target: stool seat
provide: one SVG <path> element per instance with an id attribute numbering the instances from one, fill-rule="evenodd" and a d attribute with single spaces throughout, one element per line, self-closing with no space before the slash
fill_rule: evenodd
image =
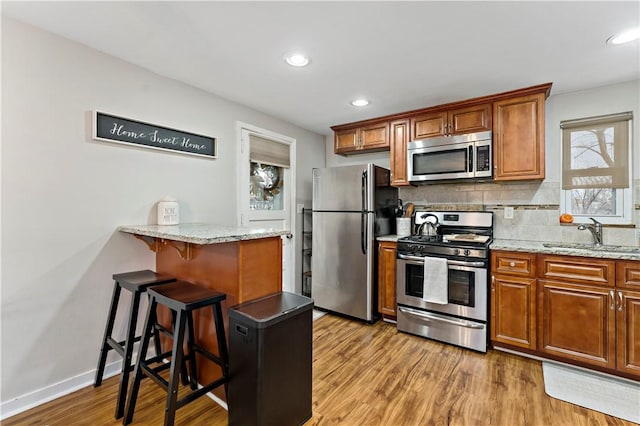
<path id="1" fill-rule="evenodd" d="M 141 270 L 130 272 L 113 274 L 114 285 L 111 302 L 104 334 L 102 341 L 94 383 L 94 387 L 101 386 L 108 353 L 112 350 L 119 354 L 122 358 L 118 396 L 116 404 L 115 417 L 117 419 L 123 416 L 129 377 L 129 373 L 133 370 L 132 356 L 134 343 L 141 340 L 141 336 L 135 336 L 138 313 L 141 295 L 151 286 L 161 286 L 177 280 L 173 277 L 163 274 L 159 274 L 150 270 Z M 129 309 L 126 335 L 123 341 L 116 340 L 112 335 L 122 288 L 132 293 Z M 160 352 L 160 341 L 158 332 L 154 330 L 154 340 L 156 352 Z"/>
<path id="2" fill-rule="evenodd" d="M 149 287 L 148 293 L 154 296 L 158 302 L 174 310 L 192 310 L 218 303 L 226 299 L 226 294 L 198 286 L 186 281 L 178 281 L 169 286 Z"/>
<path id="3" fill-rule="evenodd" d="M 136 291 L 144 291 L 150 286 L 177 281 L 176 278 L 165 274 L 159 274 L 150 270 L 141 270 L 137 271 L 115 274 L 113 276 L 113 280 L 119 283 L 121 287 L 133 292 Z"/>
<path id="4" fill-rule="evenodd" d="M 172 283 L 150 287 L 146 290 L 150 299 L 138 356 L 128 397 L 123 424 L 127 425 L 132 422 L 141 380 L 147 376 L 167 392 L 165 411 L 165 426 L 170 426 L 174 424 L 176 410 L 222 385 L 227 392 L 229 376 L 229 366 L 227 345 L 221 304 L 226 298 L 226 294 L 195 285 L 185 281 L 177 281 Z M 210 352 L 195 341 L 193 311 L 204 307 L 211 307 L 215 326 L 218 349 L 217 355 Z M 202 360 L 208 360 L 220 366 L 223 376 L 198 388 L 198 369 L 196 361 L 196 353 L 201 355 Z M 147 351 L 151 336 L 155 330 L 160 330 L 173 339 L 172 350 L 148 358 Z M 170 309 L 172 317 L 172 330 L 168 329 L 157 322 L 157 305 L 162 305 Z M 185 396 L 178 398 L 178 384 L 181 378 L 184 385 L 191 384 L 191 391 Z M 166 380 L 160 373 L 169 369 L 169 376 Z M 166 363 L 166 358 L 171 358 L 170 363 Z M 186 368 L 185 359 L 189 367 L 188 373 Z M 185 381 L 189 373 L 189 381 Z"/>

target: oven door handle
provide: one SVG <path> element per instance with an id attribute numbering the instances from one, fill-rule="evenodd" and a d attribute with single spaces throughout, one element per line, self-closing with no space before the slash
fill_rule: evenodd
<path id="1" fill-rule="evenodd" d="M 398 307 L 400 312 L 426 319 L 435 321 L 442 322 L 473 329 L 484 329 L 486 325 L 463 320 L 459 320 L 448 318 L 443 316 L 425 312 L 409 308 L 402 307 Z"/>
<path id="2" fill-rule="evenodd" d="M 409 260 L 413 261 L 422 262 L 423 264 L 424 259 L 423 257 L 413 256 L 401 254 L 399 254 L 396 256 L 400 259 L 405 260 Z"/>
<path id="3" fill-rule="evenodd" d="M 449 265 L 461 266 L 474 267 L 484 267 L 486 263 L 480 262 L 470 262 L 451 260 L 446 260 Z M 419 262 L 423 262 L 425 257 L 405 255 L 403 254 L 398 254 L 397 257 L 402 260 L 407 260 Z"/>

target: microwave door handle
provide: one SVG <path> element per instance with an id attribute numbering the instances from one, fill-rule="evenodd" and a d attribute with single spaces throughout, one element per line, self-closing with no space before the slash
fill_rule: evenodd
<path id="1" fill-rule="evenodd" d="M 475 174 L 474 163 L 473 161 L 474 157 L 474 147 L 473 145 L 469 145 L 467 149 L 468 149 L 468 172 L 471 173 Z"/>

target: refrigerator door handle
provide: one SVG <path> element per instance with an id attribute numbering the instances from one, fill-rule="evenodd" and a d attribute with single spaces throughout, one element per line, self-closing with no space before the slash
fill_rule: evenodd
<path id="1" fill-rule="evenodd" d="M 365 169 L 362 173 L 362 192 L 361 196 L 362 200 L 361 221 L 361 249 L 363 254 L 367 254 L 367 232 L 368 224 L 366 223 L 367 219 L 366 213 L 367 199 L 366 201 L 367 185 L 367 172 Z"/>

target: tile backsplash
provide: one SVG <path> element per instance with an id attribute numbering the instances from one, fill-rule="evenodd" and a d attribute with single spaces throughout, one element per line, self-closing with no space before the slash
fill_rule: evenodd
<path id="1" fill-rule="evenodd" d="M 462 183 L 430 184 L 413 187 L 404 187 L 399 189 L 399 197 L 405 202 L 413 202 L 417 207 L 438 210 L 478 210 L 493 211 L 495 224 L 494 237 L 499 239 L 589 243 L 593 241 L 589 231 L 579 231 L 576 224 L 559 224 L 560 208 L 560 182 L 542 182 L 540 183 L 513 183 L 507 184 L 485 183 Z M 632 215 L 634 226 L 603 226 L 603 244 L 638 246 L 640 242 L 636 229 L 640 229 L 640 191 L 640 180 L 634 180 L 634 207 Z M 505 206 L 514 207 L 514 218 L 504 219 L 504 210 Z"/>

